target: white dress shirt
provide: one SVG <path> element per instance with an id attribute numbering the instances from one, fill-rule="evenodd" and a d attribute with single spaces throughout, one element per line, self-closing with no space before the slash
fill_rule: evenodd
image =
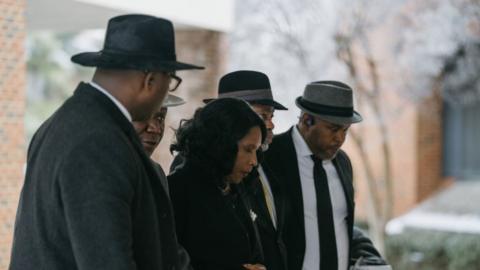
<path id="1" fill-rule="evenodd" d="M 304 210 L 305 232 L 305 240 L 306 246 L 304 260 L 302 270 L 318 270 L 320 266 L 320 242 L 318 228 L 317 207 L 317 203 L 313 172 L 314 163 L 311 157 L 312 153 L 304 139 L 296 127 L 294 127 L 292 133 L 293 143 L 296 151 L 301 184 Z M 338 269 L 343 270 L 347 269 L 349 260 L 348 255 L 349 250 L 348 231 L 347 217 L 348 213 L 346 198 L 342 184 L 338 174 L 331 160 L 324 160 L 322 164 L 325 170 L 327 176 L 332 206 L 338 259 Z M 331 270 L 329 269 L 319 269 L 322 270 Z"/>
<path id="2" fill-rule="evenodd" d="M 90 82 L 89 84 L 96 89 L 108 97 L 118 108 L 122 113 L 128 120 L 130 122 L 132 122 L 132 118 L 131 115 L 128 111 L 123 105 L 120 101 L 119 101 L 112 95 L 102 87 L 99 85 L 93 82 Z"/>

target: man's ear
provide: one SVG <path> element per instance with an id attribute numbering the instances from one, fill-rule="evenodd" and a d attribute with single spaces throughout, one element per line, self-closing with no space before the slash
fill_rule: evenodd
<path id="1" fill-rule="evenodd" d="M 142 88 L 150 90 L 152 88 L 154 79 L 154 73 L 152 72 L 146 72 L 148 73 L 144 73 L 144 75 L 142 83 Z"/>
<path id="2" fill-rule="evenodd" d="M 308 128 L 314 125 L 314 121 L 313 116 L 312 116 L 308 114 L 305 113 L 301 115 L 301 117 L 300 121 L 302 124 L 304 126 Z"/>
<path id="3" fill-rule="evenodd" d="M 313 126 L 315 124 L 315 120 L 313 116 L 311 115 L 306 115 L 306 117 L 305 124 L 309 127 Z"/>

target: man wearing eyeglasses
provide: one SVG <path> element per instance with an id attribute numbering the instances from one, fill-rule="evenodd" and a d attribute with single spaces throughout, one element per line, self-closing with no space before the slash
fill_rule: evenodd
<path id="1" fill-rule="evenodd" d="M 10 266 L 11 270 L 24 269 L 55 270 L 73 269 L 84 270 L 111 270 L 182 269 L 186 266 L 184 258 L 178 253 L 179 247 L 177 242 L 172 210 L 167 191 L 162 185 L 157 172 L 137 135 L 131 121 L 147 121 L 161 105 L 169 91 L 176 90 L 182 80 L 175 75 L 175 71 L 202 68 L 176 61 L 173 25 L 170 21 L 147 15 L 123 15 L 111 19 L 108 24 L 104 46 L 100 52 L 81 53 L 72 57 L 72 61 L 85 66 L 96 67 L 92 82 L 80 84 L 72 95 L 36 132 L 29 147 L 25 180 L 17 213 Z"/>

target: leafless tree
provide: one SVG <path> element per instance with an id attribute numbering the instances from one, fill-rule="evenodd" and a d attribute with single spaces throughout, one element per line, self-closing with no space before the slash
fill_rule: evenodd
<path id="1" fill-rule="evenodd" d="M 469 81 L 462 77 L 455 83 L 446 83 L 447 87 L 439 87 L 453 71 L 447 64 L 454 63 L 458 74 L 465 74 L 457 68 L 475 66 L 469 57 L 463 57 L 461 52 L 462 44 L 473 42 L 480 37 L 479 0 L 429 0 L 423 1 L 403 0 L 385 1 L 373 0 L 341 1 L 299 0 L 295 1 L 281 0 L 251 1 L 245 0 L 239 7 L 237 17 L 237 30 L 232 41 L 234 67 L 252 66 L 268 72 L 274 82 L 278 82 L 280 97 L 288 102 L 300 94 L 298 88 L 306 82 L 326 77 L 349 81 L 355 89 L 358 105 L 371 111 L 368 129 L 360 124 L 351 129 L 350 136 L 360 156 L 367 184 L 370 202 L 369 225 L 373 239 L 380 250 L 384 251 L 385 225 L 392 218 L 395 200 L 393 189 L 392 156 L 390 131 L 387 123 L 400 108 L 390 108 L 384 101 L 384 93 L 400 90 L 396 93 L 410 102 L 419 102 L 432 95 L 433 89 L 449 89 L 454 92 L 459 81 Z M 370 142 L 367 135 L 374 131 L 380 138 L 377 143 L 381 156 L 370 150 Z M 379 31 L 383 31 L 383 36 L 390 40 L 382 40 L 384 54 L 377 52 Z M 478 76 L 469 71 L 472 82 L 478 90 Z M 382 173 L 376 173 L 374 162 L 380 160 Z M 392 74 L 386 77 L 381 74 L 386 67 Z M 475 54 L 469 49 L 470 56 Z"/>

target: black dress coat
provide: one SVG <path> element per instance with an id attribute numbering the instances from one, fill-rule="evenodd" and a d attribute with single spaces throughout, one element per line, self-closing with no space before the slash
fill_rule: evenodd
<path id="1" fill-rule="evenodd" d="M 259 174 L 257 170 L 254 170 L 245 181 L 245 185 L 254 210 L 258 217 L 257 220 L 257 224 L 263 249 L 266 268 L 270 270 L 287 270 L 287 251 L 283 239 L 283 235 L 285 221 L 285 217 L 287 209 L 287 204 L 285 191 L 279 183 L 274 174 L 266 164 L 262 164 L 262 168 L 267 178 L 273 195 L 276 214 L 276 227 L 275 227 L 270 215 L 267 205 L 262 184 L 258 178 Z"/>
<path id="2" fill-rule="evenodd" d="M 186 163 L 182 166 L 177 168 L 174 173 L 168 176 L 170 191 L 170 195 L 174 209 L 178 239 L 181 245 L 185 247 L 190 256 L 192 265 L 195 270 L 244 270 L 243 264 L 250 264 L 263 263 L 263 255 L 257 229 L 252 217 L 251 206 L 244 192 L 243 185 L 239 185 L 227 195 L 223 194 L 208 172 L 208 168 L 199 168 Z"/>
<path id="3" fill-rule="evenodd" d="M 180 268 L 172 208 L 166 193 L 162 186 L 149 158 L 145 153 L 132 125 L 109 98 L 88 84 L 81 83 L 73 94 L 37 131 L 29 147 L 25 181 L 21 194 L 16 220 L 10 266 L 11 270 L 37 269 L 54 270 L 76 269 L 89 270 L 119 270 L 176 269 Z"/>
<path id="4" fill-rule="evenodd" d="M 179 261 L 178 270 L 193 270 L 192 266 L 190 264 L 190 259 L 189 255 L 185 249 L 179 244 L 177 245 L 178 249 L 177 252 Z M 159 165 L 156 161 L 152 160 L 152 162 L 153 166 L 157 173 L 161 183 L 164 189 L 167 193 L 167 196 L 169 196 L 169 191 L 168 180 L 166 175 L 163 169 L 160 164 Z"/>
<path id="5" fill-rule="evenodd" d="M 305 251 L 306 240 L 304 221 L 303 199 L 296 151 L 292 139 L 292 128 L 286 132 L 275 136 L 266 154 L 264 163 L 268 165 L 275 174 L 279 182 L 288 192 L 288 198 L 290 210 L 287 215 L 284 236 L 284 240 L 287 248 L 288 258 L 288 270 L 301 270 L 303 263 Z M 352 167 L 349 159 L 345 152 L 340 150 L 336 156 L 332 161 L 336 169 L 342 184 L 347 204 L 347 210 L 348 214 L 347 219 L 350 252 L 349 253 L 351 258 L 354 247 L 358 245 L 367 250 L 368 254 L 380 256 L 369 240 L 358 229 L 354 228 L 354 192 L 352 180 Z M 360 250 L 355 248 L 356 254 L 362 254 Z M 350 264 L 354 261 L 350 259 Z"/>

